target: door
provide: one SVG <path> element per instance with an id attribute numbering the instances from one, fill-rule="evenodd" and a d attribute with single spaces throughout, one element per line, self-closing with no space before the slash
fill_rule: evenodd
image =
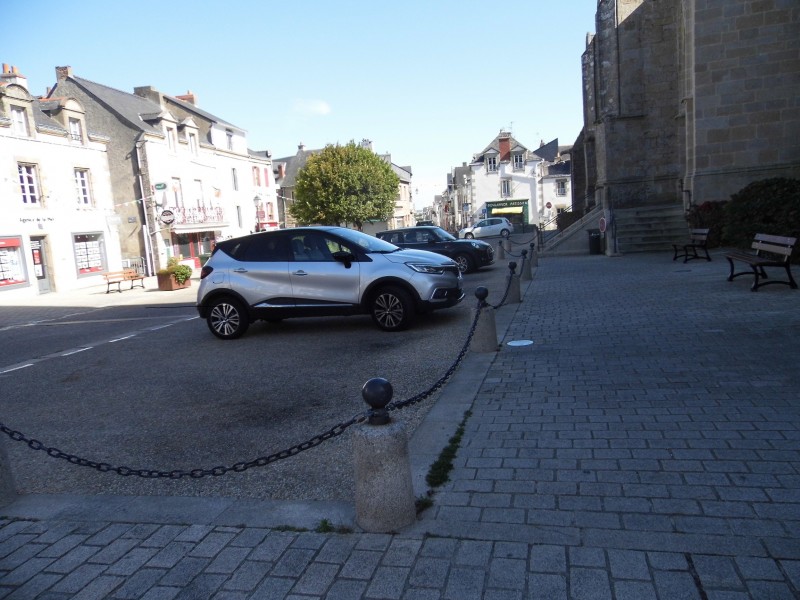
<path id="1" fill-rule="evenodd" d="M 355 262 L 348 267 L 333 258 L 333 253 L 340 251 L 354 252 L 337 239 L 320 232 L 299 231 L 290 235 L 291 262 L 289 268 L 292 285 L 292 293 L 296 306 L 312 307 L 317 306 L 352 306 L 358 304 L 360 287 L 360 264 Z"/>
<path id="2" fill-rule="evenodd" d="M 51 293 L 52 289 L 48 265 L 49 265 L 49 257 L 47 253 L 46 236 L 30 238 L 31 255 L 33 267 L 33 272 L 37 281 L 39 294 Z"/>

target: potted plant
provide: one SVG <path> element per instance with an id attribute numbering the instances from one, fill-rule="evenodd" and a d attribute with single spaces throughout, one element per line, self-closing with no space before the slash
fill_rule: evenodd
<path id="1" fill-rule="evenodd" d="M 158 289 L 164 291 L 170 291 L 191 286 L 191 282 L 190 278 L 193 271 L 189 266 L 179 263 L 177 257 L 169 257 L 166 268 L 162 269 L 157 272 Z"/>

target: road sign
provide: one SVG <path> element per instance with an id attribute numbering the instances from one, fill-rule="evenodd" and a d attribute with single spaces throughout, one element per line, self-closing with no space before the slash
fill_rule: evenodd
<path id="1" fill-rule="evenodd" d="M 599 220 L 599 229 L 602 234 L 606 231 L 607 225 L 605 217 L 601 217 Z"/>
<path id="2" fill-rule="evenodd" d="M 169 210 L 165 210 L 161 212 L 160 219 L 163 224 L 168 225 L 172 224 L 175 220 L 175 215 L 173 211 Z"/>
<path id="3" fill-rule="evenodd" d="M 157 190 L 159 191 L 167 189 L 167 184 L 165 183 L 156 183 L 154 186 L 155 190 Z"/>

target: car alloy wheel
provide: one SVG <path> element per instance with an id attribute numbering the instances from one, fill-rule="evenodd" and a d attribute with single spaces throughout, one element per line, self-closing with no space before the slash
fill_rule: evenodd
<path id="1" fill-rule="evenodd" d="M 473 262 L 470 256 L 466 254 L 459 254 L 452 258 L 457 264 L 459 270 L 462 274 L 470 272 L 473 268 Z"/>
<path id="2" fill-rule="evenodd" d="M 503 229 L 502 231 L 501 229 L 500 235 L 504 238 L 508 238 L 510 234 L 510 233 L 508 229 Z"/>
<path id="3" fill-rule="evenodd" d="M 473 233 L 469 232 L 467 232 L 464 237 L 466 238 L 464 239 L 473 239 L 474 237 Z"/>
<path id="4" fill-rule="evenodd" d="M 383 331 L 398 331 L 407 328 L 411 322 L 412 318 L 413 304 L 408 294 L 404 290 L 394 287 L 386 287 L 378 291 L 373 298 L 371 312 L 374 321 Z"/>
<path id="5" fill-rule="evenodd" d="M 210 330 L 215 336 L 221 339 L 234 339 L 239 337 L 245 333 L 249 326 L 249 320 L 243 309 L 241 304 L 235 300 L 226 298 L 222 298 L 213 301 L 208 314 L 207 323 Z"/>

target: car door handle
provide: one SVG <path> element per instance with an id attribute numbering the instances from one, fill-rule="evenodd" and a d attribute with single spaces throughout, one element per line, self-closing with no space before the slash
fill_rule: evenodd
<path id="1" fill-rule="evenodd" d="M 233 272 L 240 273 L 244 273 L 248 272 L 248 270 L 244 268 L 238 268 L 233 270 L 235 271 Z"/>
<path id="2" fill-rule="evenodd" d="M 293 275 L 301 276 L 305 276 L 309 274 L 303 270 L 299 270 L 294 272 L 293 271 Z"/>

